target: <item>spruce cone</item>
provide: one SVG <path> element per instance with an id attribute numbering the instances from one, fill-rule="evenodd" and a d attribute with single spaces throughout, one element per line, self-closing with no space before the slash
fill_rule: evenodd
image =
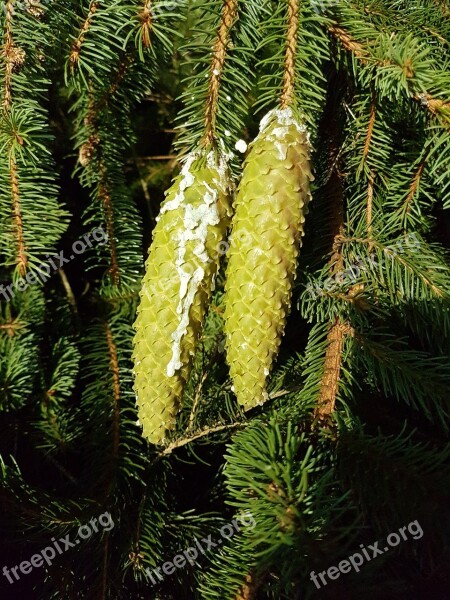
<path id="1" fill-rule="evenodd" d="M 231 234 L 225 293 L 225 327 L 228 360 L 235 393 L 240 404 L 247 410 L 267 400 L 266 380 L 278 351 L 290 306 L 293 284 L 307 207 L 310 197 L 310 181 L 314 180 L 311 172 L 309 139 L 305 126 L 297 122 L 289 108 L 270 112 L 261 123 L 260 133 L 251 145 L 244 166 L 244 172 L 237 195 Z"/>
<path id="2" fill-rule="evenodd" d="M 140 295 L 141 300 L 135 325 L 136 334 L 134 339 L 135 389 L 137 397 L 138 412 L 144 435 L 151 443 L 163 443 L 167 430 L 174 428 L 176 415 L 180 407 L 183 388 L 188 378 L 192 361 L 219 262 L 218 246 L 225 236 L 230 221 L 230 178 L 225 158 L 216 159 L 214 153 L 191 153 L 168 192 L 155 228 Z"/>

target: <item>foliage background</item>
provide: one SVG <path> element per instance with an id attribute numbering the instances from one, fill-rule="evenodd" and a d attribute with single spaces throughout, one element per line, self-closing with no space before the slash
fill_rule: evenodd
<path id="1" fill-rule="evenodd" d="M 67 534 L 107 509 L 117 523 L 111 534 L 94 536 L 80 550 L 65 553 L 47 573 L 38 568 L 13 586 L 1 580 L 2 597 L 11 598 L 356 598 L 445 599 L 448 592 L 449 484 L 448 408 L 450 395 L 449 326 L 450 85 L 449 68 L 450 21 L 448 4 L 439 0 L 301 3 L 296 101 L 312 131 L 316 180 L 292 310 L 267 405 L 243 415 L 233 397 L 224 358 L 221 313 L 222 277 L 213 300 L 177 431 L 166 451 L 144 444 L 137 426 L 132 385 L 131 340 L 139 283 L 158 208 L 183 155 L 201 139 L 211 53 L 223 4 L 220 0 L 189 0 L 171 9 L 167 2 L 55 0 L 46 4 L 4 2 L 1 66 L 2 112 L 0 135 L 0 279 L 7 284 L 22 273 L 11 206 L 18 200 L 12 172 L 18 178 L 29 269 L 36 269 L 54 249 L 70 254 L 73 242 L 101 223 L 114 242 L 75 259 L 43 286 L 34 286 L 0 307 L 0 449 L 3 460 L 0 564 L 15 566 L 46 546 L 50 537 Z M 277 103 L 283 69 L 288 3 L 283 1 L 249 0 L 240 4 L 221 93 L 217 135 L 232 150 L 237 139 L 253 140 L 260 118 Z M 203 561 L 201 568 L 178 571 L 156 593 L 145 584 L 142 567 L 158 566 L 189 545 L 193 535 L 207 535 L 241 509 L 250 509 L 258 522 L 253 535 L 235 537 L 223 552 Z M 420 542 L 407 542 L 389 555 L 317 592 L 309 580 L 309 570 L 322 570 L 416 518 L 426 534 Z M 316 419 L 336 323 L 349 325 L 359 335 L 341 338 L 332 417 L 311 430 Z M 355 263 L 355 256 L 367 264 L 356 284 L 311 297 L 308 284 L 321 290 L 326 278 Z M 408 250 L 391 259 L 385 249 L 413 231 L 420 241 L 420 251 Z M 237 155 L 232 169 L 238 178 L 241 160 Z M 374 251 L 379 267 L 369 263 Z"/>

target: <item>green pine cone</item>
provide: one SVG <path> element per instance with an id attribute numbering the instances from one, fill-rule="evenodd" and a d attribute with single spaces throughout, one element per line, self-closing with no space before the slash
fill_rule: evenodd
<path id="1" fill-rule="evenodd" d="M 133 359 L 139 420 L 143 428 L 143 435 L 151 442 L 157 444 L 164 442 L 166 432 L 174 427 L 177 413 L 180 408 L 183 389 L 189 375 L 193 357 L 217 271 L 220 254 L 218 248 L 226 233 L 230 219 L 230 177 L 225 158 L 216 159 L 214 153 L 201 152 L 190 154 L 180 173 L 167 193 L 155 229 L 140 293 L 140 304 L 136 321 Z"/>
<path id="2" fill-rule="evenodd" d="M 297 122 L 289 108 L 270 112 L 261 123 L 260 133 L 250 146 L 250 150 L 244 164 L 244 171 L 235 203 L 225 289 L 225 331 L 227 338 L 227 357 L 235 393 L 240 403 L 246 410 L 267 400 L 266 381 L 279 348 L 289 310 L 301 239 L 310 195 L 310 183 L 313 179 L 311 171 L 309 137 L 305 126 Z"/>

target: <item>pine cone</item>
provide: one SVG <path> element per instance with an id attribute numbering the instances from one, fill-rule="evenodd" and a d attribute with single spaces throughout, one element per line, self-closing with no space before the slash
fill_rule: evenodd
<path id="1" fill-rule="evenodd" d="M 298 256 L 310 194 L 310 183 L 313 179 L 311 171 L 309 137 L 305 126 L 297 122 L 289 108 L 270 112 L 261 123 L 260 133 L 251 145 L 244 166 L 244 171 L 235 203 L 225 290 L 225 327 L 228 362 L 236 396 L 240 404 L 247 409 L 263 403 L 267 398 L 266 381 L 279 348 L 289 310 Z"/>
<path id="2" fill-rule="evenodd" d="M 181 405 L 182 392 L 189 375 L 192 361 L 219 262 L 218 246 L 225 236 L 230 221 L 230 179 L 226 160 L 222 157 L 218 161 L 213 153 L 190 154 L 180 173 L 167 193 L 154 233 L 140 295 L 141 300 L 135 325 L 136 334 L 134 340 L 135 386 L 139 418 L 145 437 L 154 444 L 163 443 L 167 430 L 174 428 L 176 415 Z"/>

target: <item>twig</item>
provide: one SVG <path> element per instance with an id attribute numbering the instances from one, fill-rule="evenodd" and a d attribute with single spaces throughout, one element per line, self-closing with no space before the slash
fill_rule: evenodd
<path id="1" fill-rule="evenodd" d="M 219 425 L 214 427 L 208 428 L 190 436 L 174 441 L 156 456 L 152 464 L 152 466 L 164 457 L 170 455 L 175 450 L 201 438 L 221 431 L 225 431 L 235 429 L 242 428 L 248 425 L 248 422 L 238 422 L 233 424 Z"/>
<path id="2" fill-rule="evenodd" d="M 99 7 L 100 0 L 94 0 L 91 4 L 88 13 L 79 33 L 75 41 L 73 42 L 71 52 L 69 58 L 69 63 L 72 69 L 78 63 L 82 45 L 86 36 L 88 32 L 93 18 L 95 13 Z"/>
<path id="3" fill-rule="evenodd" d="M 288 0 L 288 29 L 286 42 L 286 46 L 284 70 L 283 89 L 280 102 L 282 109 L 286 108 L 293 103 L 295 95 L 295 67 L 297 51 L 299 24 L 299 4 L 298 0 Z"/>
<path id="4" fill-rule="evenodd" d="M 216 143 L 216 121 L 218 110 L 220 85 L 226 58 L 230 37 L 230 31 L 236 20 L 237 14 L 238 0 L 224 0 L 224 4 L 222 12 L 222 17 L 213 51 L 213 59 L 211 64 L 205 116 L 205 132 L 203 141 L 205 146 Z"/>
<path id="5" fill-rule="evenodd" d="M 327 336 L 327 347 L 324 366 L 324 373 L 322 377 L 318 403 L 316 407 L 314 417 L 319 421 L 324 421 L 331 416 L 334 411 L 337 397 L 342 365 L 343 344 L 345 336 L 354 334 L 354 330 L 349 324 L 343 323 L 337 318 L 335 322 L 331 327 Z"/>
<path id="6" fill-rule="evenodd" d="M 115 236 L 114 217 L 110 191 L 108 185 L 105 165 L 101 164 L 100 167 L 100 180 L 98 186 L 98 191 L 99 197 L 102 201 L 105 211 L 105 217 L 107 230 L 108 242 L 110 250 L 110 254 L 111 262 L 109 270 L 113 284 L 118 287 L 120 280 L 120 272 L 118 262 L 116 241 Z"/>
<path id="7" fill-rule="evenodd" d="M 78 316 L 78 310 L 75 296 L 72 289 L 69 281 L 63 269 L 59 267 L 58 272 L 60 277 L 68 299 L 70 305 L 75 315 Z"/>
<path id="8" fill-rule="evenodd" d="M 208 376 L 208 372 L 204 372 L 200 381 L 197 388 L 193 403 L 189 418 L 189 423 L 187 431 L 189 431 L 193 428 L 195 418 L 195 414 L 201 395 L 201 391 L 204 383 Z"/>

